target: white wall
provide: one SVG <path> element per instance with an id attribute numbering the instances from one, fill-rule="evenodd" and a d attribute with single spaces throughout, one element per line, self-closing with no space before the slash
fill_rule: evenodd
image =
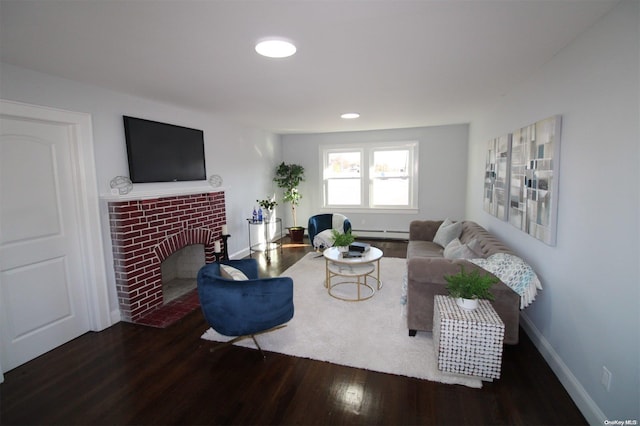
<path id="1" fill-rule="evenodd" d="M 621 3 L 526 81 L 472 122 L 470 131 L 467 217 L 484 225 L 510 245 L 536 268 L 544 287 L 538 298 L 523 314 L 525 327 L 591 424 L 601 424 L 606 419 L 640 419 L 640 398 L 639 305 L 640 301 L 639 206 L 639 93 L 639 2 L 632 0 Z M 561 148 L 558 231 L 556 247 L 550 247 L 485 213 L 482 208 L 483 178 L 486 142 L 490 139 L 555 114 L 563 116 Z M 609 393 L 600 382 L 603 365 L 614 375 Z"/>
<path id="2" fill-rule="evenodd" d="M 204 131 L 207 175 L 218 174 L 223 177 L 226 193 L 227 219 L 231 236 L 229 242 L 231 254 L 245 251 L 248 245 L 248 234 L 246 221 L 257 198 L 271 190 L 273 173 L 281 156 L 279 136 L 261 130 L 240 126 L 201 111 L 192 110 L 139 98 L 20 68 L 7 64 L 0 64 L 0 98 L 15 101 L 73 111 L 89 113 L 92 117 L 97 179 L 100 193 L 109 193 L 109 182 L 116 175 L 128 175 L 127 159 L 122 114 L 201 129 Z M 105 259 L 112 311 L 118 312 L 106 204 L 101 205 Z M 183 183 L 167 183 L 159 186 L 170 190 Z"/>
<path id="3" fill-rule="evenodd" d="M 374 142 L 419 141 L 419 212 L 388 214 L 345 211 L 355 229 L 398 231 L 408 231 L 409 223 L 416 219 L 443 219 L 447 217 L 458 220 L 464 217 L 467 172 L 468 124 L 433 127 L 381 130 L 372 131 L 282 135 L 283 160 L 288 163 L 296 163 L 305 167 L 306 181 L 301 184 L 300 188 L 303 198 L 298 209 L 298 224 L 306 227 L 307 220 L 312 215 L 321 213 L 322 201 L 320 146 L 332 145 Z M 290 214 L 284 216 L 291 225 Z"/>

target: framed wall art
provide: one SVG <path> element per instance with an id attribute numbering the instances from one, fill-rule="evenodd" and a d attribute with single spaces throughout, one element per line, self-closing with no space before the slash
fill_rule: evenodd
<path id="1" fill-rule="evenodd" d="M 558 199 L 558 187 L 560 152 L 561 115 L 557 115 L 537 122 L 514 131 L 512 135 L 510 177 L 509 209 L 508 218 L 510 223 L 525 232 L 549 245 L 556 245 L 556 234 Z"/>
<path id="2" fill-rule="evenodd" d="M 509 181 L 510 177 L 509 170 L 511 146 L 511 133 L 488 141 L 488 146 L 486 160 L 484 184 L 484 210 L 502 220 L 507 220 L 508 212 L 508 201 Z"/>

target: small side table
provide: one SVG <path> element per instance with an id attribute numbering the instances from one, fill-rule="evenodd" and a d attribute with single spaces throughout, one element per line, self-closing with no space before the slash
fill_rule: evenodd
<path id="1" fill-rule="evenodd" d="M 433 341 L 439 369 L 444 372 L 454 373 L 475 376 L 488 381 L 500 378 L 505 325 L 487 300 L 480 300 L 478 308 L 472 311 L 466 311 L 459 307 L 453 298 L 447 296 L 435 295 L 434 303 Z"/>
<path id="2" fill-rule="evenodd" d="M 279 218 L 272 218 L 272 219 L 254 222 L 252 219 L 247 219 L 248 224 L 249 242 L 250 248 L 249 253 L 250 259 L 253 252 L 264 252 L 267 263 L 271 261 L 270 251 L 279 248 L 282 254 L 282 246 L 281 241 L 283 237 L 282 224 L 282 220 Z M 252 228 L 253 226 L 263 227 L 264 242 L 252 245 Z M 274 227 L 274 237 L 278 237 L 278 241 L 273 241 L 270 232 L 270 227 Z"/>

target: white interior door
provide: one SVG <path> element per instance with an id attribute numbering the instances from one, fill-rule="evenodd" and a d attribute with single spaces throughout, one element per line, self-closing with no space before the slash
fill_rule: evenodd
<path id="1" fill-rule="evenodd" d="M 72 171 L 74 165 L 72 156 L 73 130 L 68 124 L 5 116 L 0 119 L 0 341 L 0 357 L 4 373 L 90 330 L 86 291 L 83 281 L 82 257 L 78 205 Z"/>

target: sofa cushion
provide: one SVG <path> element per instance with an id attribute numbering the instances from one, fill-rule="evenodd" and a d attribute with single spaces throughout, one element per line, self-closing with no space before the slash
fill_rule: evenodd
<path id="1" fill-rule="evenodd" d="M 415 257 L 443 257 L 443 248 L 440 246 L 430 241 L 414 240 L 416 241 L 410 241 L 407 248 L 407 260 Z"/>
<path id="2" fill-rule="evenodd" d="M 442 224 L 439 228 L 434 238 L 433 242 L 439 245 L 444 248 L 452 241 L 457 238 L 459 238 L 462 231 L 462 222 L 453 223 L 448 217 Z"/>

